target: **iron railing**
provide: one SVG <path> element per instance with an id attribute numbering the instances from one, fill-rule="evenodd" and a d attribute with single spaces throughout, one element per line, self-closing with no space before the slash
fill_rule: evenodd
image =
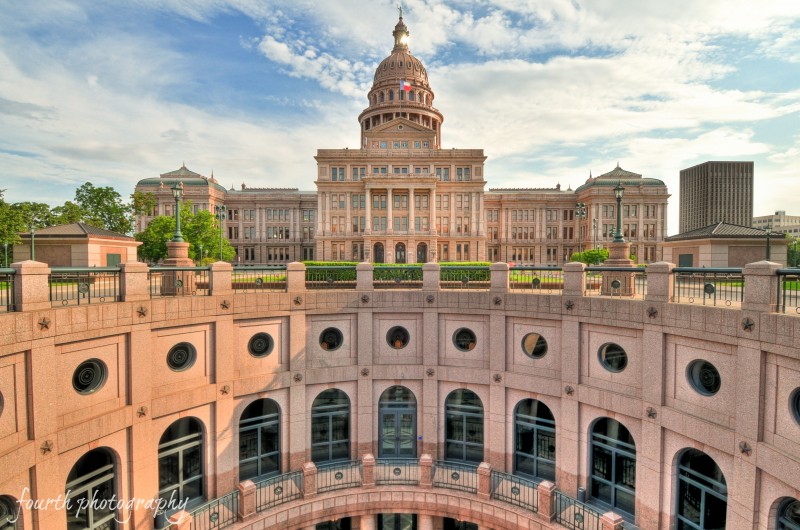
<path id="1" fill-rule="evenodd" d="M 574 530 L 601 530 L 601 513 L 597 510 L 588 506 L 581 502 L 566 495 L 559 491 L 554 491 L 555 521 L 565 527 Z"/>
<path id="2" fill-rule="evenodd" d="M 306 271 L 306 289 L 355 289 L 356 285 L 356 265 L 344 265 L 342 266 L 307 266 Z"/>
<path id="3" fill-rule="evenodd" d="M 0 312 L 11 312 L 15 310 L 14 293 L 15 269 L 7 268 L 0 268 Z"/>
<path id="4" fill-rule="evenodd" d="M 419 485 L 419 461 L 415 459 L 377 459 L 375 469 L 375 479 L 376 485 Z"/>
<path id="5" fill-rule="evenodd" d="M 234 267 L 232 274 L 232 289 L 236 292 L 250 292 L 273 291 L 283 292 L 286 291 L 287 277 L 287 270 L 286 266 L 249 266 L 245 267 Z"/>
<path id="6" fill-rule="evenodd" d="M 487 266 L 441 266 L 440 271 L 440 287 L 443 289 L 488 289 L 490 285 L 490 268 Z"/>
<path id="7" fill-rule="evenodd" d="M 236 489 L 235 491 L 206 503 L 191 512 L 193 519 L 192 530 L 208 530 L 225 528 L 234 524 L 238 521 L 238 513 L 239 493 Z"/>
<path id="8" fill-rule="evenodd" d="M 584 291 L 584 296 L 599 296 L 622 297 L 642 299 L 646 296 L 646 290 L 647 282 L 646 269 L 638 267 L 613 267 L 593 266 L 586 268 L 586 281 Z"/>
<path id="9" fill-rule="evenodd" d="M 491 498 L 515 505 L 538 513 L 538 491 L 537 487 L 538 483 L 532 480 L 517 476 L 497 471 L 491 471 Z"/>
<path id="10" fill-rule="evenodd" d="M 373 289 L 418 289 L 422 287 L 423 277 L 422 266 L 397 267 L 393 266 L 381 266 L 375 265 L 373 272 Z"/>
<path id="11" fill-rule="evenodd" d="M 557 267 L 514 266 L 509 269 L 509 288 L 513 290 L 523 290 L 549 294 L 560 292 L 563 288 L 563 283 L 564 279 L 562 269 Z"/>
<path id="12" fill-rule="evenodd" d="M 286 473 L 256 483 L 256 511 L 259 512 L 302 497 L 303 493 L 303 475 L 302 471 L 295 471 Z"/>
<path id="13" fill-rule="evenodd" d="M 317 489 L 318 493 L 360 486 L 362 482 L 362 468 L 360 460 L 354 460 L 328 464 L 319 464 L 317 474 Z"/>
<path id="14" fill-rule="evenodd" d="M 477 466 L 475 465 L 445 461 L 435 461 L 433 468 L 433 486 L 438 487 L 463 491 L 473 493 L 477 493 Z"/>
<path id="15" fill-rule="evenodd" d="M 115 302 L 120 301 L 120 273 L 119 268 L 113 267 L 53 267 L 48 278 L 51 304 L 55 306 L 80 305 L 85 304 Z"/>
<path id="16" fill-rule="evenodd" d="M 148 272 L 150 298 L 191 296 L 207 296 L 211 294 L 210 283 L 210 267 L 151 267 Z"/>
<path id="17" fill-rule="evenodd" d="M 741 303 L 744 290 L 744 278 L 741 268 L 695 268 L 679 267 L 673 269 L 674 285 L 674 293 L 672 301 L 679 303 L 698 303 L 704 305 L 721 305 L 730 306 Z"/>
<path id="18" fill-rule="evenodd" d="M 795 268 L 791 269 L 780 269 L 777 271 L 778 279 L 778 298 L 776 306 L 778 312 L 786 313 L 787 309 L 796 313 L 800 314 L 800 269 Z"/>

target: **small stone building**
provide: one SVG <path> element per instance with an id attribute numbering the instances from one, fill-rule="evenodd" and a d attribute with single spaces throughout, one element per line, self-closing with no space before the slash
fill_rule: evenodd
<path id="1" fill-rule="evenodd" d="M 747 264 L 767 259 L 767 231 L 749 227 L 720 222 L 711 225 L 665 238 L 663 245 L 663 261 L 670 262 L 682 267 L 743 267 Z M 772 233 L 769 239 L 770 254 L 769 261 L 779 263 L 785 266 L 787 262 L 787 250 L 790 240 L 785 239 L 783 233 Z"/>
<path id="2" fill-rule="evenodd" d="M 52 267 L 69 267 L 116 266 L 122 263 L 137 260 L 137 248 L 141 243 L 128 236 L 79 222 L 70 224 L 54 226 L 39 229 L 34 232 L 34 253 L 35 261 L 46 263 Z M 31 233 L 21 233 L 22 243 L 14 247 L 14 258 L 16 262 L 31 259 Z"/>

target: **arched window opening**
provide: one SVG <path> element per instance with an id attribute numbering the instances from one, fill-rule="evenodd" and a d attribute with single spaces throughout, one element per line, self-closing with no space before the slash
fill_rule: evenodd
<path id="1" fill-rule="evenodd" d="M 395 263 L 406 263 L 406 246 L 402 243 L 397 243 L 395 249 Z"/>
<path id="2" fill-rule="evenodd" d="M 635 502 L 636 454 L 635 443 L 629 431 L 621 423 L 609 418 L 602 418 L 594 424 L 591 435 L 591 482 L 590 489 L 592 498 L 599 503 L 611 508 L 632 516 L 635 512 Z"/>
<path id="3" fill-rule="evenodd" d="M 204 444 L 202 427 L 199 421 L 193 418 L 183 418 L 170 425 L 160 439 L 158 449 L 159 487 L 159 497 L 174 504 L 187 501 L 192 505 L 199 504 L 204 498 Z"/>
<path id="4" fill-rule="evenodd" d="M 312 461 L 316 464 L 335 461 L 348 460 L 350 453 L 350 427 L 350 401 L 345 393 L 337 389 L 329 389 L 319 394 L 313 403 L 311 411 L 311 431 Z"/>
<path id="5" fill-rule="evenodd" d="M 681 456 L 678 469 L 678 488 L 676 513 L 677 519 L 677 529 L 682 530 L 724 530 L 726 526 L 727 496 L 726 481 L 721 471 L 712 458 L 700 451 L 693 449 L 687 449 Z"/>
<path id="6" fill-rule="evenodd" d="M 483 460 L 483 409 L 481 401 L 475 393 L 466 389 L 458 389 L 449 394 L 445 402 L 445 460 L 478 463 Z"/>
<path id="7" fill-rule="evenodd" d="M 402 386 L 393 386 L 383 392 L 379 400 L 379 458 L 416 458 L 417 452 L 416 399 L 410 390 Z"/>
<path id="8" fill-rule="evenodd" d="M 394 92 L 395 91 L 391 90 L 389 92 L 389 101 L 393 101 L 394 99 Z"/>
<path id="9" fill-rule="evenodd" d="M 783 502 L 778 513 L 778 523 L 777 530 L 800 530 L 800 501 L 792 498 Z"/>
<path id="10" fill-rule="evenodd" d="M 106 449 L 93 449 L 80 458 L 72 468 L 68 476 L 66 486 L 66 496 L 69 503 L 67 513 L 67 530 L 112 530 L 117 528 L 117 511 L 111 509 L 110 501 L 115 495 L 115 464 L 113 456 Z M 13 524 L 7 527 L 0 524 L 0 528 L 14 528 Z"/>
<path id="11" fill-rule="evenodd" d="M 384 245 L 381 243 L 377 243 L 374 245 L 373 258 L 374 263 L 384 263 L 385 259 L 384 252 Z"/>
<path id="12" fill-rule="evenodd" d="M 280 411 L 276 402 L 270 399 L 259 399 L 247 406 L 240 417 L 239 428 L 239 480 L 272 476 L 280 473 Z"/>
<path id="13" fill-rule="evenodd" d="M 381 103 L 383 103 L 385 101 L 385 97 L 384 92 L 380 92 L 379 96 L 380 102 Z"/>
<path id="14" fill-rule="evenodd" d="M 555 481 L 556 436 L 554 418 L 549 408 L 538 400 L 530 399 L 525 399 L 518 404 L 515 411 L 515 441 L 514 470 L 515 474 Z"/>
<path id="15" fill-rule="evenodd" d="M 425 263 L 428 261 L 427 250 L 427 244 L 423 243 L 419 243 L 417 247 L 417 263 Z"/>

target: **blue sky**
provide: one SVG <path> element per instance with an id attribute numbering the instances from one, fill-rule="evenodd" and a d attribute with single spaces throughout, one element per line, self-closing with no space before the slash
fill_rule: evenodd
<path id="1" fill-rule="evenodd" d="M 75 188 L 86 181 L 113 186 L 127 198 L 138 180 L 178 168 L 182 163 L 204 175 L 214 174 L 225 186 L 294 187 L 314 190 L 315 149 L 359 146 L 357 115 L 365 106 L 375 66 L 390 52 L 397 2 L 373 0 L 147 0 L 123 1 L 33 0 L 8 4 L 0 13 L 0 185 L 9 201 L 35 200 L 57 205 L 73 197 Z M 755 213 L 760 216 L 781 209 L 800 216 L 800 3 L 795 0 L 672 0 L 668 3 L 609 0 L 408 0 L 403 3 L 412 52 L 426 64 L 438 107 L 444 113 L 443 147 L 486 149 L 488 187 L 575 186 L 616 166 L 667 181 L 671 194 L 670 233 L 677 232 L 678 170 L 708 160 L 755 160 Z"/>

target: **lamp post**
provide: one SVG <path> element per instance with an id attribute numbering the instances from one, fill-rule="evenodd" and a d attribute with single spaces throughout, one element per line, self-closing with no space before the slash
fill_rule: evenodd
<path id="1" fill-rule="evenodd" d="M 223 222 L 226 218 L 226 208 L 223 204 L 222 206 L 215 206 L 215 211 L 216 217 L 219 221 L 220 229 L 219 254 L 219 260 L 222 261 L 222 255 L 223 233 Z"/>
<path id="2" fill-rule="evenodd" d="M 180 201 L 182 197 L 183 193 L 183 186 L 182 182 L 178 182 L 171 188 L 175 201 L 175 211 L 176 225 L 174 235 L 172 241 L 175 242 L 184 242 L 181 232 L 180 223 Z"/>
<path id="3" fill-rule="evenodd" d="M 8 242 L 4 242 L 3 244 L 4 248 L 4 267 L 8 268 Z"/>
<path id="4" fill-rule="evenodd" d="M 202 266 L 203 264 L 203 245 L 201 244 L 199 244 L 199 266 Z"/>
<path id="5" fill-rule="evenodd" d="M 587 211 L 586 204 L 579 201 L 576 205 L 576 211 L 575 215 L 579 220 L 579 244 L 580 252 L 583 252 L 582 244 L 583 236 L 583 221 L 587 216 Z"/>
<path id="6" fill-rule="evenodd" d="M 32 220 L 30 224 L 31 244 L 31 261 L 35 261 L 35 227 L 33 222 Z"/>
<path id="7" fill-rule="evenodd" d="M 614 188 L 614 192 L 617 204 L 617 214 L 616 218 L 617 224 L 616 229 L 614 233 L 613 243 L 624 243 L 625 239 L 623 238 L 621 229 L 622 223 L 622 219 L 621 204 L 624 191 L 620 181 L 616 187 Z"/>
<path id="8" fill-rule="evenodd" d="M 766 260 L 769 261 L 771 257 L 771 234 L 772 236 L 771 228 L 771 224 L 770 222 L 767 226 L 766 231 Z"/>

